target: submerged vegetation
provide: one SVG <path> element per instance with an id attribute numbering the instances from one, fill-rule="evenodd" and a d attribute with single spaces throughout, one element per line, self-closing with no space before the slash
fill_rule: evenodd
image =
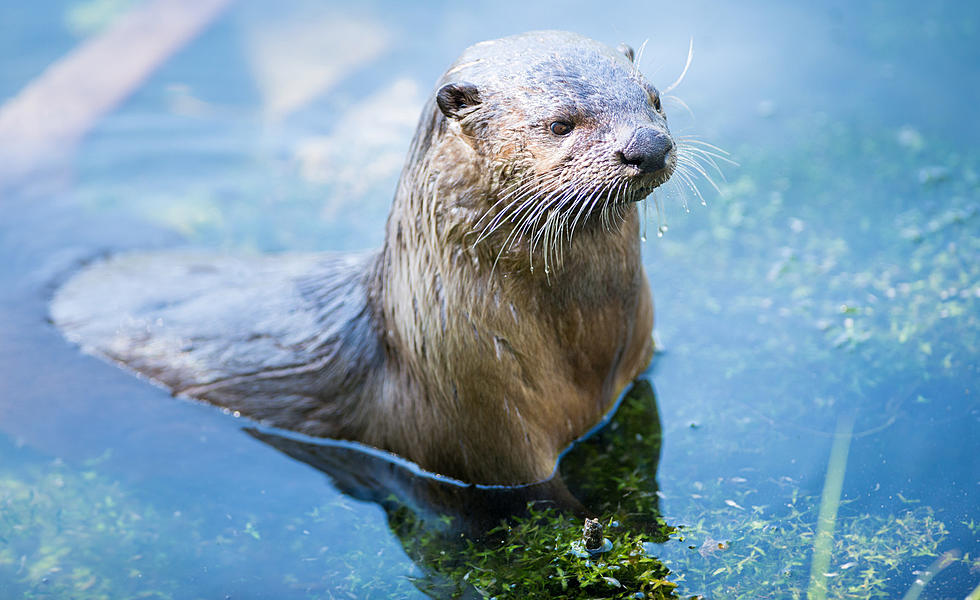
<path id="1" fill-rule="evenodd" d="M 450 519 L 431 518 L 395 501 L 386 504 L 388 525 L 374 519 L 361 522 L 344 509 L 343 495 L 326 505 L 273 518 L 244 518 L 220 524 L 206 523 L 208 511 L 190 506 L 184 511 L 168 513 L 99 475 L 97 459 L 74 469 L 63 463 L 31 463 L 0 478 L 0 589 L 25 598 L 68 597 L 87 599 L 124 597 L 175 598 L 186 596 L 171 573 L 207 572 L 223 577 L 271 552 L 283 557 L 284 570 L 264 573 L 263 587 L 293 589 L 308 598 L 383 597 L 420 591 L 434 597 L 683 599 L 696 591 L 708 598 L 804 598 L 816 526 L 817 498 L 801 495 L 797 485 L 784 481 L 766 495 L 786 500 L 771 507 L 753 504 L 757 491 L 745 485 L 734 495 L 727 480 L 701 485 L 692 510 L 699 519 L 673 528 L 660 515 L 656 475 L 661 443 L 653 389 L 643 380 L 625 398 L 611 424 L 567 453 L 561 470 L 571 489 L 595 507 L 612 547 L 592 557 L 581 549 L 582 519 L 546 505 L 531 505 L 527 514 L 507 520 L 481 537 L 459 536 Z M 892 515 L 853 514 L 844 505 L 832 546 L 833 565 L 828 577 L 828 598 L 881 598 L 914 568 L 924 568 L 938 556 L 949 530 L 928 507 L 914 506 Z M 394 546 L 383 542 L 390 528 L 414 565 L 395 559 Z M 346 512 L 353 521 L 342 525 L 348 537 L 337 539 L 332 516 Z M 954 561 L 979 570 L 977 558 L 965 555 Z M 0 453 L 6 458 L 23 451 L 5 445 Z"/>
<path id="2" fill-rule="evenodd" d="M 482 540 L 434 541 L 430 532 L 402 528 L 399 533 L 409 550 L 432 575 L 418 587 L 437 597 L 458 597 L 470 589 L 480 596 L 498 598 L 649 598 L 653 599 L 674 598 L 675 583 L 668 579 L 668 571 L 659 559 L 647 552 L 652 537 L 620 527 L 606 527 L 606 533 L 611 545 L 610 551 L 591 556 L 581 550 L 582 521 L 552 508 L 538 510 L 532 507 L 528 514 L 493 529 Z"/>
<path id="3" fill-rule="evenodd" d="M 765 506 L 717 502 L 724 488 L 719 485 L 705 491 L 715 499 L 714 508 L 704 510 L 698 521 L 678 529 L 684 550 L 672 549 L 667 564 L 677 575 L 680 589 L 697 590 L 708 598 L 807 598 L 811 554 L 817 531 L 817 498 L 791 495 L 786 505 L 776 510 Z M 948 533 L 946 526 L 925 506 L 890 515 L 848 514 L 840 516 L 831 546 L 832 566 L 826 574 L 827 598 L 887 598 L 913 583 L 912 570 L 925 568 L 939 553 Z"/>

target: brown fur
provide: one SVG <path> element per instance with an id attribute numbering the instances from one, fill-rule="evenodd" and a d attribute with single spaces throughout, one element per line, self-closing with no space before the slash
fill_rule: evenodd
<path id="1" fill-rule="evenodd" d="M 444 76 L 439 93 L 425 108 L 389 217 L 384 247 L 378 253 L 348 260 L 280 257 L 267 259 L 269 271 L 293 269 L 302 275 L 257 276 L 247 285 L 232 269 L 205 258 L 154 258 L 123 276 L 126 258 L 91 269 L 58 293 L 51 313 L 69 337 L 160 381 L 175 391 L 304 433 L 355 440 L 402 455 L 429 470 L 473 483 L 514 484 L 542 481 L 552 475 L 559 453 L 601 419 L 627 384 L 646 367 L 652 355 L 653 304 L 641 260 L 637 203 L 669 177 L 676 159 L 668 152 L 659 171 L 645 170 L 624 161 L 635 131 L 644 129 L 670 139 L 656 93 L 624 56 L 586 38 L 559 32 L 537 32 L 471 47 Z M 126 300 L 134 272 L 154 274 L 145 286 L 157 286 L 156 302 Z M 227 290 L 259 287 L 274 299 L 276 309 L 241 302 Z M 192 300 L 173 300 L 160 273 L 172 275 L 175 287 L 199 289 Z M 83 300 L 111 296 L 127 301 L 115 309 L 83 305 Z M 234 327 L 233 312 L 253 334 L 231 340 L 220 332 Z M 557 118 L 575 123 L 573 133 L 557 137 L 547 126 Z M 194 329 L 217 319 L 230 321 L 205 337 Z M 258 327 L 274 309 L 289 325 L 270 319 L 267 331 Z M 273 340 L 277 356 L 271 359 L 261 340 Z M 142 324 L 162 322 L 160 331 Z"/>

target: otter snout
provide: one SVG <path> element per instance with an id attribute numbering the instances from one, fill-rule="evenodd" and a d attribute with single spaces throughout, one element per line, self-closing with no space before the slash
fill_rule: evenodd
<path id="1" fill-rule="evenodd" d="M 653 173 L 661 170 L 666 167 L 669 154 L 673 147 L 673 141 L 667 133 L 651 127 L 640 127 L 635 130 L 626 145 L 618 154 L 621 161 L 625 163 L 639 168 L 642 173 Z"/>

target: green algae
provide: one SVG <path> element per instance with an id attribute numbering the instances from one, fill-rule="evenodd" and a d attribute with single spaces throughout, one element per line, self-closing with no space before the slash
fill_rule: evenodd
<path id="1" fill-rule="evenodd" d="M 103 599 L 123 597 L 171 598 L 178 588 L 175 581 L 157 590 L 141 581 L 144 571 L 168 564 L 177 548 L 162 547 L 158 542 L 161 528 L 173 528 L 180 517 L 162 515 L 151 508 L 133 501 L 120 485 L 105 481 L 93 470 L 76 470 L 59 461 L 47 464 L 37 464 L 13 473 L 5 471 L 0 476 L 0 585 L 5 597 Z"/>
<path id="2" fill-rule="evenodd" d="M 672 551 L 668 565 L 676 574 L 680 589 L 697 589 L 708 598 L 808 598 L 810 550 L 817 535 L 818 504 L 813 498 L 799 497 L 777 511 L 765 506 L 736 507 L 724 505 L 705 511 L 697 522 L 681 527 L 680 535 L 686 551 Z M 907 573 L 915 568 L 922 568 L 939 555 L 948 530 L 928 507 L 920 507 L 889 515 L 865 514 L 840 516 L 829 550 L 833 560 L 828 571 L 824 574 L 828 598 L 891 598 L 893 590 L 906 588 L 914 582 Z"/>
<path id="3" fill-rule="evenodd" d="M 654 290 L 683 298 L 658 315 L 667 343 L 670 371 L 657 380 L 685 381 L 678 411 L 684 423 L 666 423 L 665 437 L 688 457 L 734 456 L 750 470 L 761 469 L 779 484 L 717 472 L 695 462 L 691 476 L 677 472 L 667 520 L 692 524 L 682 529 L 694 555 L 664 558 L 682 589 L 700 590 L 709 597 L 805 597 L 799 572 L 809 569 L 816 516 L 805 486 L 770 466 L 779 452 L 805 454 L 806 447 L 792 438 L 825 443 L 839 414 L 857 414 L 856 438 L 879 439 L 897 424 L 933 427 L 951 418 L 975 422 L 978 409 L 976 360 L 980 343 L 980 249 L 977 174 L 980 156 L 944 148 L 912 127 L 879 129 L 867 124 L 824 120 L 785 126 L 799 135 L 785 154 L 759 153 L 757 148 L 736 148 L 733 153 L 742 165 L 707 208 L 671 223 L 671 233 L 647 251 L 660 255 L 649 261 Z M 831 550 L 832 565 L 851 565 L 846 569 L 830 568 L 828 597 L 897 597 L 914 583 L 911 573 L 977 536 L 966 533 L 972 508 L 963 506 L 939 519 L 931 508 L 892 508 L 899 491 L 879 511 L 865 515 L 848 510 L 845 498 Z M 967 582 L 975 580 L 975 556 L 965 553 L 948 569 Z M 742 512 L 765 515 L 751 520 L 764 535 L 733 527 Z M 954 456 L 959 443 L 936 442 Z M 698 368 L 706 356 L 718 369 Z M 725 550 L 712 547 L 713 540 L 725 540 Z M 793 507 L 788 515 L 779 513 L 780 504 Z M 851 494 L 874 493 L 857 487 Z"/>
<path id="4" fill-rule="evenodd" d="M 432 542 L 432 538 L 422 534 L 410 545 L 414 557 L 437 577 L 430 577 L 427 585 L 419 586 L 430 594 L 440 588 L 431 581 L 441 581 L 441 595 L 456 597 L 471 589 L 482 597 L 513 598 L 587 597 L 594 598 L 674 598 L 675 583 L 667 579 L 669 573 L 660 561 L 646 552 L 651 536 L 607 523 L 606 534 L 611 543 L 610 551 L 593 557 L 583 557 L 575 552 L 576 542 L 581 539 L 582 521 L 551 508 L 539 510 L 532 506 L 527 515 L 507 522 L 488 532 L 485 538 L 477 540 L 466 539 L 456 543 Z M 398 528 L 406 535 L 419 532 Z"/>
<path id="5" fill-rule="evenodd" d="M 280 518 L 216 514 L 198 499 L 189 498 L 179 511 L 143 498 L 100 472 L 96 461 L 76 465 L 35 456 L 29 450 L 13 448 L 0 437 L 0 457 L 17 468 L 0 470 L 0 596 L 7 598 L 71 598 L 79 600 L 114 600 L 118 598 L 190 599 L 214 597 L 208 591 L 235 596 L 242 590 L 265 590 L 278 597 L 328 598 L 345 597 L 381 598 L 411 593 L 415 588 L 405 574 L 413 568 L 399 554 L 397 545 L 383 542 L 389 538 L 388 528 L 379 520 L 349 523 L 350 537 L 337 543 L 327 542 L 336 514 L 343 514 L 349 502 L 341 496 L 335 501 L 288 512 Z M 286 557 L 267 567 L 269 553 Z M 380 561 L 381 569 L 364 569 L 372 561 Z"/>

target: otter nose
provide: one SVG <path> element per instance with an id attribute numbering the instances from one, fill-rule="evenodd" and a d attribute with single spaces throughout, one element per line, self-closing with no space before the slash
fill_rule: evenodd
<path id="1" fill-rule="evenodd" d="M 670 137 L 666 133 L 650 127 L 637 128 L 624 148 L 619 153 L 619 157 L 623 162 L 637 167 L 644 173 L 652 173 L 665 168 L 668 155 L 673 147 L 673 143 Z"/>

